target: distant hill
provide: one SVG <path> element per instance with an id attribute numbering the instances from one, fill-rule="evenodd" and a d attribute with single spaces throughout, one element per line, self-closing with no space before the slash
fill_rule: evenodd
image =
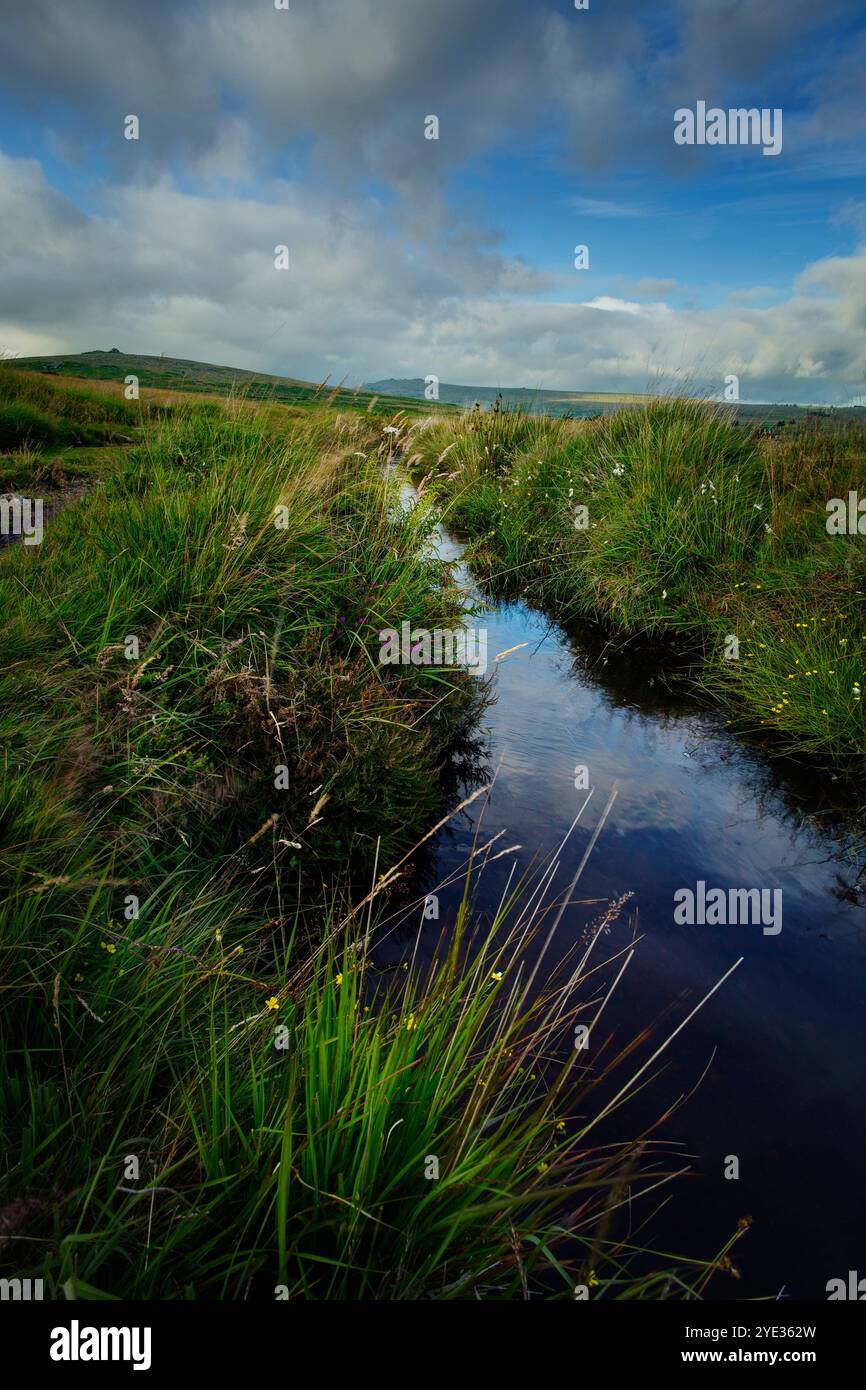
<path id="1" fill-rule="evenodd" d="M 591 392 L 463 385 L 439 382 L 437 399 L 442 403 L 471 408 L 475 401 L 488 408 L 498 397 L 509 408 L 521 407 L 529 412 L 582 417 L 609 413 L 628 405 L 645 405 L 659 397 L 644 393 Z M 827 407 L 813 408 L 789 404 L 740 403 L 729 407 L 737 417 L 757 423 L 767 421 L 798 421 L 809 416 L 866 419 L 866 407 Z M 386 393 L 390 396 L 424 401 L 425 383 L 424 378 L 392 379 L 365 384 L 364 390 Z"/>
<path id="2" fill-rule="evenodd" d="M 288 404 L 307 403 L 317 398 L 332 400 L 334 404 L 370 405 L 378 394 L 377 407 L 384 410 L 409 410 L 412 414 L 421 408 L 409 405 L 404 397 L 380 393 L 371 393 L 364 388 L 353 390 L 332 383 L 316 384 L 299 379 L 251 371 L 246 369 L 170 357 L 129 354 L 113 349 L 7 359 L 4 365 L 14 369 L 84 379 L 122 381 L 129 375 L 136 375 L 141 387 L 226 395 L 239 391 L 250 398 Z M 430 411 L 430 404 L 424 401 L 424 411 Z"/>
<path id="3" fill-rule="evenodd" d="M 573 392 L 522 387 L 518 388 L 504 388 L 477 386 L 440 382 L 438 388 L 438 402 L 470 408 L 476 401 L 483 406 L 489 406 L 500 396 L 504 405 L 523 408 L 536 413 L 584 415 L 617 409 L 624 405 L 644 405 L 654 397 L 640 393 L 595 393 Z M 423 378 L 408 379 L 389 379 L 374 383 L 365 383 L 365 390 L 418 400 L 425 399 L 425 382 Z"/>
<path id="4" fill-rule="evenodd" d="M 482 387 L 440 382 L 437 403 L 426 400 L 424 378 L 386 379 L 353 389 L 331 383 L 317 384 L 300 379 L 180 358 L 125 353 L 114 349 L 7 359 L 1 366 L 59 376 L 122 382 L 127 375 L 136 375 L 142 387 L 226 395 L 239 391 L 252 399 L 288 404 L 306 404 L 318 399 L 362 409 L 375 403 L 379 410 L 417 414 L 471 406 L 476 402 L 488 409 L 499 397 L 505 406 L 520 407 L 530 412 L 585 417 L 610 413 L 625 406 L 643 406 L 657 397 L 641 393 L 601 392 L 591 393 L 519 388 Z M 730 407 L 737 417 L 756 423 L 799 420 L 811 416 L 866 419 L 866 407 L 811 408 L 787 404 L 740 404 Z"/>

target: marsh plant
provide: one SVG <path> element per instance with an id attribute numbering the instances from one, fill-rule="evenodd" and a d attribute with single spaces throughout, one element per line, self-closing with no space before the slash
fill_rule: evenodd
<path id="1" fill-rule="evenodd" d="M 403 621 L 399 632 L 393 628 L 381 630 L 378 634 L 380 644 L 379 661 L 380 665 L 422 665 L 440 667 L 457 666 L 484 675 L 487 670 L 487 630 L 461 626 L 448 629 L 412 629 L 410 623 Z"/>
<path id="2" fill-rule="evenodd" d="M 54 516 L 39 547 L 9 546 L 1 557 L 4 835 L 0 859 L 0 1076 L 2 1269 L 9 1279 L 42 1280 L 47 1298 L 246 1298 L 571 1297 L 578 1283 L 600 1298 L 696 1297 L 727 1260 L 681 1263 L 641 1247 L 619 1217 L 676 1170 L 646 1135 L 600 1134 L 647 1075 L 597 1030 L 604 996 L 585 946 L 562 974 L 543 968 L 544 943 L 571 890 L 551 896 L 555 866 L 510 888 L 493 920 L 474 921 L 469 881 L 499 847 L 472 850 L 463 905 L 446 915 L 430 886 L 413 899 L 413 865 L 440 823 L 456 755 L 471 741 L 486 696 L 481 683 L 457 666 L 378 662 L 380 631 L 463 631 L 466 605 L 448 565 L 429 553 L 431 507 L 402 508 L 389 460 L 402 448 L 410 425 L 369 411 L 338 412 L 328 399 L 305 414 L 239 399 L 154 409 L 140 400 L 131 445 L 101 461 L 102 482 Z M 381 965 L 380 947 L 397 907 L 415 913 L 415 943 L 396 971 Z M 611 986 L 629 951 L 621 946 L 607 968 Z"/>
<path id="3" fill-rule="evenodd" d="M 861 690 L 866 668 L 866 551 L 861 540 L 857 485 L 866 441 L 863 425 L 825 427 L 812 423 L 772 436 L 742 427 L 728 406 L 672 397 L 593 421 L 574 421 L 505 410 L 413 422 L 405 449 L 424 494 L 437 497 L 448 522 L 468 544 L 467 560 L 493 592 L 523 594 L 560 618 L 588 618 L 622 634 L 644 635 L 689 654 L 691 683 L 725 704 L 742 730 L 772 735 L 774 747 L 850 774 L 858 806 L 864 804 L 857 783 L 866 736 Z"/>

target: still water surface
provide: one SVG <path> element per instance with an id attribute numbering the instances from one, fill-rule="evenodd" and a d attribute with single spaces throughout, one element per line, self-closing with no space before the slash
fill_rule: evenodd
<path id="1" fill-rule="evenodd" d="M 701 1081 L 696 1092 L 665 1124 L 663 1136 L 679 1145 L 692 1174 L 672 1186 L 670 1199 L 651 1225 L 655 1247 L 707 1258 L 717 1252 L 743 1215 L 754 1222 L 734 1254 L 743 1279 L 718 1283 L 717 1296 L 826 1299 L 826 1282 L 853 1269 L 866 1277 L 866 1203 L 863 1198 L 866 1110 L 862 1077 L 866 1043 L 866 911 L 862 895 L 863 861 L 838 825 L 814 814 L 824 793 L 806 779 L 799 784 L 727 730 L 722 714 L 666 690 L 663 675 L 636 647 L 617 651 L 591 631 L 565 632 L 522 602 L 504 602 L 474 621 L 487 628 L 489 657 L 525 642 L 529 644 L 495 666 L 495 702 L 484 714 L 493 794 L 475 803 L 435 842 L 432 871 L 437 883 L 456 873 L 458 882 L 440 891 L 440 923 L 430 923 L 431 936 L 454 916 L 479 814 L 483 816 L 483 841 L 503 829 L 523 850 L 485 869 L 475 902 L 482 915 L 494 913 L 515 858 L 520 867 L 556 850 L 587 794 L 574 786 L 576 765 L 586 765 L 593 796 L 565 850 L 557 886 L 569 883 L 616 781 L 619 794 L 580 882 L 579 897 L 609 900 L 633 892 L 626 914 L 638 912 L 638 947 L 604 1019 L 621 1043 L 657 1019 L 658 1044 L 741 956 L 744 961 L 665 1053 L 666 1067 L 648 1092 L 622 1113 L 623 1128 L 633 1133 Z M 782 931 L 770 937 L 757 926 L 681 926 L 674 923 L 674 893 L 702 879 L 709 887 L 782 889 Z M 598 915 L 599 907 L 568 906 L 559 930 L 564 948 Z M 440 530 L 435 545 L 470 594 L 477 595 L 455 540 Z M 624 921 L 604 938 L 609 955 L 625 946 L 633 931 Z M 739 1157 L 740 1179 L 723 1178 L 728 1155 Z"/>

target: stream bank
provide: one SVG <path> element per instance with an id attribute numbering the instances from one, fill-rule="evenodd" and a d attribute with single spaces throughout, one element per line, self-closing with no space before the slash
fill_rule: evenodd
<path id="1" fill-rule="evenodd" d="M 562 628 L 522 601 L 492 602 L 482 617 L 491 654 L 515 650 L 493 668 L 495 701 L 485 713 L 489 774 L 497 774 L 491 798 L 468 808 L 436 841 L 429 876 L 439 884 L 440 916 L 447 921 L 460 905 L 464 865 L 482 814 L 484 840 L 505 830 L 520 869 L 556 849 L 586 793 L 576 787 L 576 768 L 588 769 L 592 805 L 569 843 L 560 878 L 567 882 L 583 854 L 616 781 L 617 800 L 581 881 L 581 902 L 568 908 L 560 928 L 562 952 L 598 916 L 599 904 L 632 893 L 639 940 L 623 982 L 607 1008 L 606 1022 L 622 1041 L 664 1014 L 667 1033 L 741 956 L 742 964 L 669 1049 L 658 1081 L 623 1111 L 622 1127 L 636 1131 L 682 1097 L 690 1097 L 663 1126 L 691 1174 L 677 1182 L 651 1229 L 654 1247 L 703 1258 L 721 1246 L 744 1216 L 754 1223 L 737 1252 L 738 1296 L 824 1300 L 828 1281 L 862 1265 L 866 1228 L 861 1196 L 866 1124 L 862 1077 L 866 1037 L 866 911 L 863 904 L 863 853 L 840 824 L 821 814 L 818 790 L 734 735 L 718 710 L 668 690 L 664 671 L 625 649 L 605 648 L 592 628 Z M 781 892 L 782 930 L 771 936 L 758 925 L 678 925 L 674 917 L 675 893 L 702 882 L 725 890 L 763 888 Z M 492 917 L 508 880 L 514 857 L 489 865 L 476 889 L 476 909 Z M 440 527 L 434 545 L 473 601 L 483 598 L 462 560 L 462 546 Z M 612 927 L 606 941 L 609 956 L 627 944 L 627 927 Z M 735 1157 L 740 1176 L 725 1177 Z"/>

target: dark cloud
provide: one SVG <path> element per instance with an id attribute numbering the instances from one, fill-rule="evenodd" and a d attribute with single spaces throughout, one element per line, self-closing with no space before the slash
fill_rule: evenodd
<path id="1" fill-rule="evenodd" d="M 86 157 L 111 160 L 114 177 L 154 177 L 171 161 L 208 176 L 290 172 L 299 151 L 310 153 L 329 175 L 373 177 L 421 201 L 448 171 L 482 152 L 552 121 L 562 133 L 564 158 L 589 169 L 630 165 L 646 157 L 671 158 L 672 109 L 701 97 L 723 105 L 745 96 L 757 105 L 804 104 L 817 126 L 853 135 L 863 113 L 862 54 L 841 45 L 840 26 L 863 16 L 856 0 L 672 0 L 658 5 L 612 0 L 581 13 L 556 0 L 293 0 L 290 11 L 278 11 L 266 0 L 74 0 L 28 0 L 5 14 L 0 73 L 13 103 L 55 123 L 55 135 Z M 806 55 L 832 66 L 832 81 L 801 76 Z M 124 115 L 140 116 L 143 134 L 138 144 L 121 139 Z M 439 142 L 423 140 L 423 118 L 432 112 L 442 122 Z"/>

